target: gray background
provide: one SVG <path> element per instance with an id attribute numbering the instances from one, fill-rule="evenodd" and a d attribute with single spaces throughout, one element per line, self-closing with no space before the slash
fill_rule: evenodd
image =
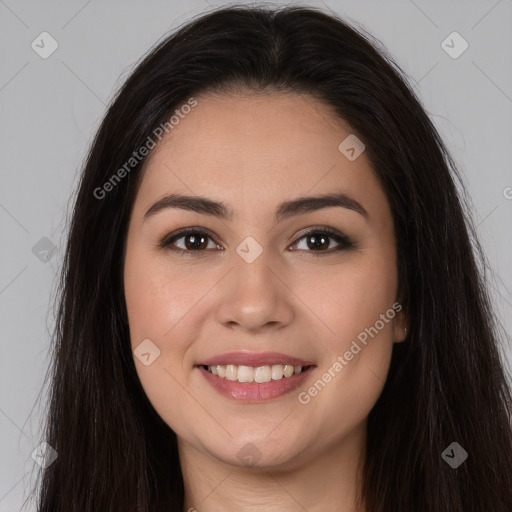
<path id="1" fill-rule="evenodd" d="M 0 0 L 0 45 L 3 54 L 0 69 L 1 148 L 0 227 L 1 231 L 0 302 L 2 341 L 0 404 L 0 512 L 18 511 L 30 488 L 38 467 L 30 456 L 41 442 L 41 425 L 46 389 L 38 402 L 49 360 L 50 335 L 53 319 L 52 307 L 57 275 L 61 265 L 67 224 L 66 211 L 70 194 L 74 191 L 82 161 L 108 103 L 137 60 L 166 33 L 194 15 L 224 4 L 204 1 L 54 1 L 48 2 Z M 382 41 L 407 75 L 462 171 L 472 200 L 477 228 L 492 270 L 490 277 L 496 310 L 508 333 L 512 332 L 512 239 L 509 234 L 512 215 L 512 83 L 512 0 L 450 1 L 333 1 L 308 3 L 326 7 L 362 26 Z M 440 44 L 455 30 L 469 43 L 468 49 L 457 58 L 450 57 Z M 58 49 L 45 60 L 30 45 L 46 30 L 58 43 Z M 48 241 L 39 242 L 45 236 L 56 248 L 45 255 L 32 249 L 38 243 L 49 249 Z M 510 336 L 503 350 L 511 358 Z M 461 43 L 453 42 L 455 51 Z"/>

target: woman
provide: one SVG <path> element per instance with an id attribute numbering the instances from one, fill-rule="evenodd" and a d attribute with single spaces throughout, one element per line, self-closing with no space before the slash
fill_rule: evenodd
<path id="1" fill-rule="evenodd" d="M 512 511 L 512 450 L 510 389 L 499 354 L 496 324 L 476 256 L 483 259 L 463 197 L 458 196 L 459 174 L 442 141 L 396 64 L 372 37 L 315 8 L 271 8 L 226 7 L 195 19 L 155 47 L 130 76 L 111 105 L 94 140 L 84 168 L 73 215 L 63 272 L 46 440 L 59 456 L 42 473 L 39 512 L 99 510 L 177 511 L 260 510 L 451 512 Z"/>

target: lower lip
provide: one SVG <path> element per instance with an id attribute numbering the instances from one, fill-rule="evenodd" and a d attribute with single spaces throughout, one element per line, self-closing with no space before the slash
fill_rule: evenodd
<path id="1" fill-rule="evenodd" d="M 301 385 L 310 375 L 317 366 L 311 366 L 300 374 L 294 375 L 290 377 L 284 377 L 278 380 L 272 380 L 266 383 L 242 383 L 217 376 L 200 366 L 198 368 L 210 384 L 222 395 L 240 402 L 261 402 L 282 396 L 292 391 Z"/>

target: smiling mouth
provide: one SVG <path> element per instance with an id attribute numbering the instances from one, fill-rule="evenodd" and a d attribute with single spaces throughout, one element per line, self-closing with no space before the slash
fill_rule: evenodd
<path id="1" fill-rule="evenodd" d="M 287 395 L 303 385 L 315 371 L 317 366 L 313 364 L 304 366 L 298 366 L 277 364 L 254 367 L 239 365 L 201 365 L 195 366 L 210 385 L 223 396 L 240 403 L 261 403 Z"/>
<path id="2" fill-rule="evenodd" d="M 282 364 L 267 365 L 255 367 L 240 365 L 227 364 L 229 365 L 201 365 L 206 371 L 223 379 L 240 383 L 266 383 L 290 378 L 304 373 L 315 365 L 310 365 L 304 366 L 300 365 Z"/>

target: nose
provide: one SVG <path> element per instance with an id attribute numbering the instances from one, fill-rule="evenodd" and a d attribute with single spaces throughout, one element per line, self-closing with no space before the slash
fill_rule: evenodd
<path id="1" fill-rule="evenodd" d="M 279 329 L 284 327 L 292 322 L 294 317 L 294 306 L 293 293 L 287 284 L 284 269 L 271 264 L 264 251 L 255 261 L 248 263 L 241 258 L 237 257 L 231 270 L 224 280 L 218 292 L 217 321 L 226 327 L 249 332 L 255 332 Z"/>

